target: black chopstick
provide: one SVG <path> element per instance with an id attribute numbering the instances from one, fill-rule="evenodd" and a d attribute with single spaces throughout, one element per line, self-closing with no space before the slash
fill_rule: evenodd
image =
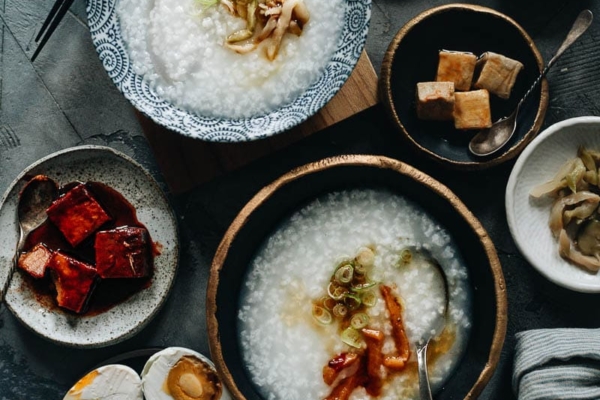
<path id="1" fill-rule="evenodd" d="M 56 0 L 51 10 L 43 24 L 38 34 L 35 39 L 36 44 L 40 39 L 42 35 L 46 30 L 51 21 L 54 19 L 56 13 L 60 7 L 64 2 L 64 0 Z"/>
<path id="2" fill-rule="evenodd" d="M 51 10 L 35 40 L 37 42 L 39 41 L 38 45 L 31 59 L 33 63 L 50 37 L 71 6 L 74 0 L 56 0 L 56 1 Z"/>

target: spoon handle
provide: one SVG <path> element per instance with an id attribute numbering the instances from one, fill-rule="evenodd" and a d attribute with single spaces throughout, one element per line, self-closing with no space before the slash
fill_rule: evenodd
<path id="1" fill-rule="evenodd" d="M 19 234 L 19 239 L 17 243 L 14 256 L 7 275 L 5 281 L 0 288 L 0 304 L 4 301 L 5 296 L 11 281 L 12 276 L 16 269 L 18 262 L 19 255 L 24 245 L 25 241 L 25 236 L 21 228 Z"/>
<path id="2" fill-rule="evenodd" d="M 573 24 L 572 28 L 559 48 L 530 88 L 519 102 L 517 108 L 519 108 L 522 104 L 538 85 L 546 75 L 550 69 L 567 48 L 569 47 L 587 30 L 591 24 L 593 19 L 593 15 L 591 11 L 586 9 L 581 12 Z"/>
<path id="3" fill-rule="evenodd" d="M 419 377 L 419 396 L 421 400 L 432 400 L 432 395 L 429 382 L 427 367 L 427 350 L 429 342 L 424 345 L 417 348 L 418 373 Z"/>

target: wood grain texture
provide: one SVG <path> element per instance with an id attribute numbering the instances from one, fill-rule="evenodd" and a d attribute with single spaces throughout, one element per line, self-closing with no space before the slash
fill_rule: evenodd
<path id="1" fill-rule="evenodd" d="M 300 125 L 286 132 L 265 139 L 249 142 L 231 144 L 227 143 L 211 143 L 185 137 L 156 124 L 147 117 L 138 112 L 137 115 L 146 136 L 152 148 L 165 179 L 173 193 L 182 193 L 223 173 L 234 170 L 250 162 L 287 146 L 299 140 L 345 119 L 372 106 L 377 103 L 377 76 L 367 54 L 364 50 L 351 76 L 329 103 L 315 115 Z"/>

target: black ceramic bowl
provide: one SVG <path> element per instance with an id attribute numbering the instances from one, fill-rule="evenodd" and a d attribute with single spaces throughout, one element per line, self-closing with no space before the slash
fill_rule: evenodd
<path id="1" fill-rule="evenodd" d="M 465 356 L 436 398 L 442 399 L 476 398 L 487 383 L 496 366 L 505 337 L 507 312 L 506 295 L 502 270 L 492 242 L 479 222 L 466 207 L 449 189 L 425 174 L 401 162 L 384 157 L 355 155 L 337 157 L 304 166 L 290 172 L 260 191 L 243 209 L 230 226 L 217 250 L 211 269 L 207 297 L 207 318 L 211 355 L 221 376 L 237 400 L 263 400 L 255 389 L 243 364 L 238 339 L 238 317 L 239 295 L 247 270 L 256 251 L 284 218 L 307 202 L 327 192 L 358 187 L 383 187 L 415 201 L 449 230 L 457 244 L 469 271 L 473 297 L 473 325 Z"/>
<path id="2" fill-rule="evenodd" d="M 418 82 L 435 81 L 439 50 L 467 51 L 479 56 L 487 51 L 495 52 L 522 62 L 525 67 L 519 74 L 510 98 L 505 100 L 490 94 L 492 122 L 511 114 L 522 97 L 531 86 L 543 68 L 543 60 L 532 39 L 514 20 L 496 11 L 479 6 L 460 4 L 452 4 L 431 9 L 422 13 L 407 23 L 397 34 L 389 46 L 382 65 L 380 85 L 380 96 L 393 121 L 402 134 L 413 147 L 436 161 L 458 169 L 484 169 L 516 157 L 540 130 L 548 104 L 548 84 L 544 79 L 521 109 L 517 130 L 508 144 L 495 154 L 482 158 L 469 153 L 467 145 L 476 132 L 455 130 L 453 122 L 424 121 L 417 118 L 415 103 L 416 86 Z"/>

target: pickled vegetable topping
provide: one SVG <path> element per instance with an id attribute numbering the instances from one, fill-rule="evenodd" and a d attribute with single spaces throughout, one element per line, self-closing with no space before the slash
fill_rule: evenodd
<path id="1" fill-rule="evenodd" d="M 560 257 L 590 272 L 596 273 L 600 268 L 600 218 L 598 214 L 600 201 L 600 152 L 580 147 L 576 157 L 565 162 L 551 180 L 535 187 L 530 192 L 530 196 L 535 199 L 543 197 L 550 197 L 555 199 L 550 212 L 549 227 L 554 237 L 558 240 Z"/>

